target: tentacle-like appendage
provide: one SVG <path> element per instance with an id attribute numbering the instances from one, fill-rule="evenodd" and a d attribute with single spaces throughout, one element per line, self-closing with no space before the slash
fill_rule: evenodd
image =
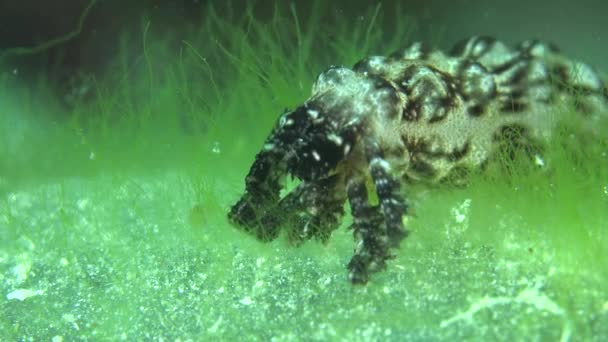
<path id="1" fill-rule="evenodd" d="M 407 236 L 407 232 L 404 227 L 403 222 L 403 216 L 407 214 L 407 206 L 403 197 L 400 191 L 400 183 L 394 179 L 390 172 L 390 164 L 385 160 L 381 150 L 375 143 L 368 143 L 366 146 L 366 153 L 370 166 L 370 170 L 385 222 L 389 246 L 393 248 L 398 248 L 401 241 Z"/>
<path id="2" fill-rule="evenodd" d="M 353 218 L 353 223 L 352 227 L 355 240 L 355 248 L 354 255 L 348 264 L 349 276 L 350 281 L 355 284 L 365 284 L 368 280 L 370 272 L 379 271 L 385 267 L 385 260 L 390 258 L 388 251 L 386 228 L 383 216 L 380 210 L 379 206 L 373 206 L 369 205 L 367 190 L 365 186 L 365 182 L 361 179 L 351 179 L 347 185 L 347 194 L 350 205 Z"/>
<path id="3" fill-rule="evenodd" d="M 342 218 L 344 214 L 344 206 L 345 196 L 343 188 L 339 189 L 341 184 L 340 177 L 336 176 L 310 182 L 304 182 L 282 199 L 279 205 L 281 214 L 286 216 L 285 227 L 289 229 L 288 236 L 290 243 L 298 245 L 304 241 L 314 238 L 323 242 L 327 242 L 331 236 L 332 232 L 339 227 Z"/>
<path id="4" fill-rule="evenodd" d="M 236 226 L 255 236 L 260 240 L 265 241 L 270 241 L 276 238 L 279 232 L 280 217 L 277 206 L 280 196 L 280 179 L 284 174 L 284 168 L 280 156 L 271 148 L 258 153 L 252 166 L 246 178 L 246 192 L 237 203 L 233 205 L 228 215 L 229 220 Z"/>

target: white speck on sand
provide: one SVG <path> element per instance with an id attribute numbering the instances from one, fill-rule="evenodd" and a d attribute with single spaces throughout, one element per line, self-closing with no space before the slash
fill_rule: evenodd
<path id="1" fill-rule="evenodd" d="M 239 301 L 241 304 L 245 305 L 249 305 L 253 304 L 253 300 L 248 296 L 246 297 L 245 297 Z"/>
<path id="2" fill-rule="evenodd" d="M 40 290 L 21 289 L 17 289 L 7 294 L 6 298 L 9 300 L 15 299 L 21 301 L 22 301 L 30 297 L 31 297 L 44 294 L 44 291 Z"/>
<path id="3" fill-rule="evenodd" d="M 448 228 L 448 230 L 452 230 L 455 232 L 462 233 L 468 229 L 469 221 L 469 215 L 471 203 L 471 199 L 465 199 L 460 205 L 456 206 L 451 209 L 451 213 L 456 223 L 456 225 L 452 227 Z"/>

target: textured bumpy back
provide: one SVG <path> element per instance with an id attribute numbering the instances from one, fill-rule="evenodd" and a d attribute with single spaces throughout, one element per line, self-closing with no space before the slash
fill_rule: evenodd
<path id="1" fill-rule="evenodd" d="M 345 201 L 349 202 L 353 221 L 352 228 L 355 241 L 354 254 L 348 264 L 349 278 L 353 283 L 366 283 L 371 273 L 384 269 L 388 260 L 394 257 L 391 250 L 398 247 L 408 233 L 402 219 L 408 209 L 403 188 L 412 182 L 460 181 L 471 170 L 481 168 L 499 152 L 522 149 L 529 154 L 542 154 L 543 143 L 550 137 L 561 116 L 576 113 L 592 136 L 604 138 L 606 127 L 597 124 L 601 115 L 608 113 L 608 92 L 598 75 L 587 65 L 569 60 L 558 53 L 555 47 L 536 41 L 527 41 L 513 48 L 487 37 L 474 37 L 459 44 L 448 54 L 438 51 L 427 51 L 420 42 L 387 57 L 374 56 L 362 60 L 352 68 L 333 66 L 319 75 L 312 89 L 312 94 L 303 104 L 281 116 L 257 156 L 245 180 L 246 192 L 233 206 L 228 215 L 231 223 L 265 242 L 277 237 L 281 229 L 287 229 L 289 239 L 294 245 L 313 238 L 326 242 L 340 224 Z M 302 181 L 294 190 L 281 197 L 282 181 L 287 174 Z"/>
<path id="2" fill-rule="evenodd" d="M 400 134 L 405 147 L 404 155 L 394 157 L 408 161 L 408 166 L 403 168 L 405 177 L 417 180 L 442 180 L 454 172 L 459 173 L 465 168 L 477 167 L 488 159 L 505 136 L 516 134 L 530 144 L 546 141 L 550 136 L 556 122 L 560 118 L 557 114 L 565 108 L 575 108 L 588 123 L 588 128 L 598 134 L 600 127 L 595 124 L 600 115 L 608 111 L 608 92 L 598 74 L 587 65 L 563 57 L 554 46 L 537 41 L 526 41 L 511 49 L 499 41 L 486 37 L 474 37 L 456 45 L 448 55 L 438 50 L 430 51 L 418 42 L 403 50 L 386 57 L 375 56 L 364 59 L 354 66 L 354 71 L 383 78 L 392 84 L 403 99 L 402 121 L 400 127 Z"/>

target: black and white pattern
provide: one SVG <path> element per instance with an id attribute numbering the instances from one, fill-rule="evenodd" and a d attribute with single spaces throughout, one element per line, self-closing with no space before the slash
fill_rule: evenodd
<path id="1" fill-rule="evenodd" d="M 341 222 L 345 201 L 349 202 L 353 219 L 352 229 L 355 237 L 354 255 L 348 265 L 349 277 L 353 283 L 366 283 L 371 272 L 382 270 L 407 233 L 402 221 L 408 210 L 402 188 L 412 182 L 437 183 L 455 179 L 485 165 L 504 145 L 538 149 L 550 136 L 556 122 L 553 116 L 559 106 L 573 106 L 590 122 L 608 109 L 608 91 L 599 76 L 588 65 L 564 58 L 554 46 L 537 41 L 526 41 L 513 48 L 489 37 L 474 37 L 456 45 L 449 54 L 427 48 L 418 42 L 387 57 L 373 56 L 362 60 L 351 68 L 333 66 L 318 76 L 309 99 L 302 105 L 280 117 L 247 175 L 245 193 L 227 214 L 231 223 L 264 241 L 275 239 L 282 228 L 287 229 L 289 240 L 296 244 L 312 238 L 326 242 Z M 281 198 L 284 176 L 300 178 L 301 184 Z"/>

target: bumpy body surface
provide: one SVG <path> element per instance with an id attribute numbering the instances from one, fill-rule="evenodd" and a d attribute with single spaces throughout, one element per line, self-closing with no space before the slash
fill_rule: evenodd
<path id="1" fill-rule="evenodd" d="M 484 166 L 505 144 L 526 149 L 532 153 L 540 152 L 544 143 L 549 139 L 563 109 L 575 107 L 585 119 L 591 134 L 599 134 L 596 120 L 608 111 L 608 92 L 599 76 L 588 65 L 566 59 L 553 46 L 536 41 L 526 41 L 513 48 L 488 37 L 474 37 L 460 43 L 448 54 L 435 50 L 430 52 L 420 42 L 387 57 L 373 56 L 358 62 L 353 68 L 331 67 L 317 78 L 310 98 L 301 106 L 282 115 L 256 158 L 246 179 L 246 192 L 229 213 L 230 222 L 266 241 L 276 238 L 281 227 L 288 228 L 290 241 L 297 243 L 312 238 L 327 240 L 340 223 L 345 201 L 350 201 L 355 239 L 355 253 L 348 266 L 350 279 L 355 283 L 366 283 L 369 273 L 384 268 L 386 260 L 391 258 L 390 248 L 396 248 L 406 235 L 402 217 L 408 211 L 401 187 L 411 182 L 459 181 L 467 172 Z M 281 182 L 287 173 L 303 182 L 289 194 L 280 198 Z M 368 200 L 369 190 L 375 192 L 378 203 Z M 371 179 L 371 190 L 367 185 Z"/>

